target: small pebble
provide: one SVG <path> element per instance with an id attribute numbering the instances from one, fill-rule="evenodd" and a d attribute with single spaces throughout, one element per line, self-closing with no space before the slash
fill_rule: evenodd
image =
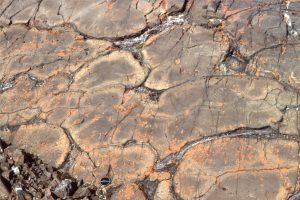
<path id="1" fill-rule="evenodd" d="M 11 168 L 15 175 L 19 175 L 20 173 L 20 171 L 18 167 L 14 166 L 11 167 L 13 168 Z"/>

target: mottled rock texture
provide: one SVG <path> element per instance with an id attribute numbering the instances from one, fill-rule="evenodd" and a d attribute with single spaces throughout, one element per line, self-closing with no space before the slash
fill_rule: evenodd
<path id="1" fill-rule="evenodd" d="M 61 170 L 78 180 L 91 184 L 100 189 L 99 198 L 124 199 L 236 199 L 240 200 L 263 199 L 295 199 L 300 189 L 299 168 L 299 136 L 300 42 L 300 1 L 293 0 L 117 0 L 1 0 L 0 5 L 0 139 L 19 149 L 39 157 L 44 163 Z M 111 178 L 111 184 L 104 186 L 99 184 L 102 177 Z"/>

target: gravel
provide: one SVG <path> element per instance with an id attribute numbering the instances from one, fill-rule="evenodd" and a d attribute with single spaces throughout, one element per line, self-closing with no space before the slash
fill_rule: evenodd
<path id="1" fill-rule="evenodd" d="M 85 184 L 81 181 L 76 180 L 63 171 L 54 168 L 45 164 L 35 156 L 24 152 L 22 150 L 14 148 L 13 146 L 5 144 L 4 142 L 0 141 L 0 199 L 15 199 L 19 200 L 36 199 L 79 199 L 92 200 L 107 199 L 108 197 L 103 194 L 102 189 L 89 184 Z"/>

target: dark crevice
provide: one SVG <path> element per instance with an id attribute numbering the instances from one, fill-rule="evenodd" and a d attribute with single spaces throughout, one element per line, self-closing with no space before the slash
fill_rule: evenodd
<path id="1" fill-rule="evenodd" d="M 181 13 L 189 13 L 189 12 L 192 7 L 194 3 L 194 1 L 198 1 L 196 0 L 184 0 L 184 3 L 182 8 L 180 12 Z"/>
<path id="2" fill-rule="evenodd" d="M 294 193 L 289 196 L 287 200 L 299 200 L 300 198 L 300 192 L 298 191 Z"/>
<path id="3" fill-rule="evenodd" d="M 39 117 L 39 116 L 35 116 L 33 117 L 29 120 L 26 122 L 22 124 L 19 125 L 30 125 L 34 124 L 45 123 L 46 121 L 46 120 Z"/>
<path id="4" fill-rule="evenodd" d="M 42 5 L 43 0 L 39 0 L 37 7 L 37 8 L 34 15 L 28 22 L 29 24 L 32 18 L 35 22 L 36 19 L 36 16 L 38 13 L 40 9 L 41 3 Z"/>
<path id="5" fill-rule="evenodd" d="M 61 60 L 60 58 L 53 61 L 45 63 L 42 63 L 38 65 L 29 67 L 28 69 L 21 72 L 15 74 L 11 77 L 6 77 L 4 76 L 0 82 L 0 94 L 14 87 L 16 80 L 20 77 L 24 75 L 26 75 L 33 83 L 32 89 L 39 87 L 45 84 L 46 81 L 45 80 L 41 80 L 34 76 L 28 73 L 34 69 L 43 67 L 45 65 L 54 63 Z M 7 78 L 7 80 L 4 79 Z"/>
<path id="6" fill-rule="evenodd" d="M 12 4 L 14 1 L 15 0 L 11 0 L 10 2 L 3 10 L 0 14 L 0 17 L 2 17 L 2 16 L 6 11 Z"/>
<path id="7" fill-rule="evenodd" d="M 137 143 L 138 142 L 134 139 L 129 139 L 131 140 L 128 140 L 124 143 L 122 145 L 123 148 L 125 148 L 131 145 L 133 145 Z"/>
<path id="8" fill-rule="evenodd" d="M 80 152 L 81 153 L 85 152 L 75 141 L 72 136 L 70 132 L 67 128 L 60 126 L 60 128 L 62 128 L 70 143 L 71 148 L 67 155 L 65 160 L 60 167 L 60 168 L 65 170 L 70 168 L 72 165 L 75 159 L 76 155 L 76 150 Z"/>
<path id="9" fill-rule="evenodd" d="M 159 183 L 159 181 L 157 180 L 151 181 L 149 177 L 146 177 L 144 180 L 140 181 L 139 181 L 136 183 L 139 187 L 141 191 L 143 191 L 144 194 L 147 200 L 154 200 L 154 196 Z"/>
<path id="10" fill-rule="evenodd" d="M 215 6 L 214 11 L 216 14 L 217 12 L 221 6 L 222 2 L 222 0 L 218 0 L 214 2 L 214 8 Z"/>
<path id="11" fill-rule="evenodd" d="M 138 93 L 141 93 L 148 94 L 150 100 L 154 102 L 159 102 L 159 99 L 161 95 L 165 92 L 169 90 L 180 86 L 186 84 L 186 83 L 195 81 L 195 79 L 191 80 L 185 81 L 176 85 L 169 87 L 165 89 L 158 90 L 145 86 L 145 84 L 147 80 L 148 79 L 151 72 L 149 72 L 147 76 L 146 76 L 144 80 L 140 85 L 132 87 L 127 87 L 125 88 L 125 92 L 130 91 L 128 90 L 133 90 Z M 203 78 L 202 76 L 201 78 Z"/>
<path id="12" fill-rule="evenodd" d="M 218 65 L 225 65 L 227 69 L 233 70 L 237 72 L 245 72 L 246 68 L 249 63 L 249 58 L 246 57 L 241 54 L 239 47 L 238 41 L 234 40 L 235 39 L 230 39 L 230 42 L 227 50 L 220 64 Z"/>
<path id="13" fill-rule="evenodd" d="M 119 48 L 122 49 L 130 51 L 134 56 L 137 60 L 138 59 L 140 63 L 143 63 L 143 55 L 141 51 L 142 46 L 143 47 L 144 43 L 148 37 L 154 34 L 161 32 L 170 26 L 183 24 L 185 21 L 184 17 L 185 16 L 180 13 L 176 13 L 178 14 L 171 15 L 169 16 L 164 20 L 160 23 L 154 26 L 148 27 L 136 34 L 131 36 L 119 38 L 114 41 L 114 45 Z"/>
<path id="14" fill-rule="evenodd" d="M 31 89 L 33 89 L 37 87 L 39 87 L 45 84 L 45 81 L 43 80 L 41 80 L 37 78 L 32 75 L 28 74 L 29 79 L 33 81 L 34 84 L 33 85 Z"/>
<path id="15" fill-rule="evenodd" d="M 144 86 L 140 86 L 135 88 L 134 87 L 134 91 L 138 93 L 144 93 L 149 95 L 149 99 L 155 102 L 158 102 L 159 100 L 160 95 L 165 91 L 167 90 L 158 90 L 152 89 Z"/>
<path id="16" fill-rule="evenodd" d="M 173 177 L 172 180 L 171 188 L 170 189 L 174 199 L 177 200 L 185 200 L 179 196 L 181 195 L 179 194 L 175 191 L 175 186 L 173 181 Z"/>
<path id="17" fill-rule="evenodd" d="M 111 199 L 111 196 L 115 193 L 122 188 L 122 185 L 118 185 L 118 186 L 111 187 L 106 190 L 106 195 L 105 196 L 107 200 Z"/>
<path id="18" fill-rule="evenodd" d="M 118 37 L 95 37 L 87 34 L 79 30 L 75 24 L 73 23 L 66 23 L 51 27 L 47 27 L 49 28 L 47 30 L 55 28 L 55 27 L 68 26 L 72 27 L 73 30 L 82 36 L 86 39 L 94 39 L 111 41 L 116 43 L 116 46 L 123 46 L 117 44 L 121 42 L 119 41 L 126 41 L 134 39 L 132 38 L 137 38 L 148 33 L 148 32 L 152 32 L 151 34 L 158 32 L 154 30 L 157 29 L 171 18 L 175 18 L 179 16 L 182 16 L 182 12 L 178 11 L 180 12 L 176 12 L 170 13 L 166 16 L 164 20 L 163 19 L 160 23 L 150 26 L 148 26 L 142 30 L 138 32 L 124 36 Z M 38 26 L 35 28 L 39 28 L 43 29 L 43 27 L 38 27 Z M 190 0 L 186 0 L 188 1 Z"/>
<path id="19" fill-rule="evenodd" d="M 8 125 L 4 125 L 0 127 L 0 131 L 9 132 L 15 132 L 19 129 L 21 125 L 12 125 L 6 124 Z"/>
<path id="20" fill-rule="evenodd" d="M 14 79 L 11 79 L 7 81 L 0 81 L 0 94 L 9 89 L 13 87 L 14 85 Z"/>

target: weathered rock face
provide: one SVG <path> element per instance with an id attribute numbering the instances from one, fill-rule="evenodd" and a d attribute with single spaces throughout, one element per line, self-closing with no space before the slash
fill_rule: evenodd
<path id="1" fill-rule="evenodd" d="M 12 26 L 6 27 L 1 31 L 0 50 L 2 56 L 1 59 L 1 67 L 0 76 L 3 81 L 7 81 L 17 74 L 29 72 L 28 73 L 37 79 L 41 79 L 43 80 L 56 74 L 62 72 L 68 73 L 73 72 L 85 61 L 94 58 L 99 54 L 104 52 L 110 45 L 110 43 L 105 41 L 88 40 L 84 40 L 84 38 L 70 29 L 57 28 L 50 31 L 44 30 L 41 31 L 34 28 L 29 28 L 22 25 Z"/>
<path id="2" fill-rule="evenodd" d="M 300 184 L 298 174 L 299 158 L 299 71 L 298 67 L 299 37 L 299 2 L 270 0 L 263 1 L 229 0 L 161 0 L 157 1 L 137 0 L 82 1 L 78 0 L 5 0 L 0 3 L 0 140 L 38 157 L 51 166 L 63 171 L 79 181 L 93 185 L 99 198 L 126 199 L 285 199 L 297 194 Z M 100 185 L 101 177 L 112 181 L 107 185 Z"/>
<path id="3" fill-rule="evenodd" d="M 71 174 L 74 176 L 99 186 L 99 177 L 105 177 L 111 169 L 113 171 L 114 180 L 112 184 L 115 186 L 122 184 L 130 184 L 143 179 L 152 172 L 152 169 L 156 158 L 153 150 L 149 146 L 143 145 L 131 145 L 127 147 L 122 147 L 113 145 L 106 148 L 97 149 L 92 152 L 87 157 L 87 154 L 82 154 L 78 155 L 75 159 L 75 164 L 70 170 Z"/>
<path id="4" fill-rule="evenodd" d="M 158 105 L 154 107 L 145 106 L 143 112 L 138 112 L 136 117 L 133 112 L 124 120 L 120 124 L 116 132 L 113 132 L 113 143 L 119 142 L 122 143 L 132 138 L 138 141 L 142 140 L 147 141 L 154 145 L 161 156 L 163 157 L 173 152 L 177 152 L 187 141 L 192 141 L 202 136 L 206 136 L 234 130 L 240 128 L 261 128 L 270 126 L 276 129 L 280 126 L 284 132 L 293 131 L 292 127 L 297 126 L 297 120 L 289 121 L 290 129 L 280 121 L 289 114 L 281 111 L 287 106 L 281 98 L 289 96 L 290 100 L 289 105 L 297 105 L 297 94 L 286 92 L 282 86 L 276 82 L 265 79 L 254 79 L 238 77 L 217 77 L 208 79 L 204 78 L 199 80 L 190 82 L 164 92 L 160 97 Z M 123 130 L 127 130 L 125 134 Z"/>
<path id="5" fill-rule="evenodd" d="M 137 60 L 135 60 L 133 56 L 128 52 L 121 51 L 117 52 L 114 52 L 106 56 L 100 58 L 90 63 L 88 67 L 86 67 L 82 70 L 76 74 L 75 78 L 73 87 L 75 88 L 86 89 L 95 88 L 107 85 L 120 84 L 129 87 L 135 87 L 139 85 L 143 82 L 146 77 L 147 73 L 147 69 L 141 66 Z"/>
<path id="6" fill-rule="evenodd" d="M 213 41 L 213 32 L 201 27 L 192 27 L 188 26 L 178 27 L 174 26 L 164 31 L 160 34 L 148 40 L 144 49 L 145 61 L 153 69 L 150 74 L 149 77 L 145 83 L 145 86 L 157 90 L 166 89 L 206 75 L 208 76 L 212 74 L 215 66 L 225 52 L 227 45 Z"/>
<path id="7" fill-rule="evenodd" d="M 133 185 L 126 186 L 126 187 L 121 189 L 116 193 L 112 195 L 111 199 L 115 200 L 120 199 L 131 200 L 144 200 L 146 199 L 142 191 L 140 190 L 139 190 L 138 186 L 133 184 Z"/>
<path id="8" fill-rule="evenodd" d="M 157 23 L 166 15 L 172 12 L 181 11 L 184 5 L 184 1 L 172 0 L 163 1 L 131 0 L 111 0 L 107 1 L 89 0 L 88 1 L 66 0 L 61 1 L 59 0 L 45 0 L 41 1 L 35 0 L 27 0 L 22 2 L 14 1 L 4 1 L 1 5 L 1 20 L 2 24 L 14 24 L 31 22 L 33 24 L 40 27 L 50 28 L 67 23 L 72 24 L 80 32 L 91 37 L 100 38 L 114 38 L 128 36 L 135 34 L 145 29 L 148 24 L 153 24 Z"/>
<path id="9" fill-rule="evenodd" d="M 195 198 L 212 199 L 250 199 L 258 197 L 269 199 L 285 199 L 289 193 L 295 186 L 297 177 L 298 163 L 298 143 L 294 142 L 289 142 L 281 140 L 274 141 L 250 139 L 222 139 L 224 140 L 213 141 L 212 143 L 200 144 L 188 151 L 181 161 L 174 178 L 175 190 L 183 199 Z"/>

